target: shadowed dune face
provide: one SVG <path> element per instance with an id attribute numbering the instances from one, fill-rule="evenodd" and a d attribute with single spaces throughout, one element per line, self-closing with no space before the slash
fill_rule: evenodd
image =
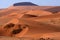
<path id="1" fill-rule="evenodd" d="M 46 10 L 51 12 L 56 13 L 60 11 L 60 6 L 55 7 L 51 8 L 46 9 Z"/>

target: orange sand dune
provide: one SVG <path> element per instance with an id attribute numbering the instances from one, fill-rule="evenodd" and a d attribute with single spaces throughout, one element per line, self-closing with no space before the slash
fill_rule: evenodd
<path id="1" fill-rule="evenodd" d="M 17 37 L 34 37 L 35 38 L 35 37 L 41 37 L 42 35 L 46 33 L 60 32 L 59 30 L 60 30 L 60 28 L 56 28 L 55 26 L 41 23 L 43 23 L 35 22 L 35 21 L 29 21 L 29 20 L 20 20 L 19 22 L 18 19 L 13 19 L 13 20 L 7 23 L 14 23 L 15 24 L 16 23 L 16 24 L 21 24 L 23 26 L 22 24 L 28 25 L 28 28 L 29 30 L 28 31 L 25 29 L 26 30 L 26 33 L 24 33 L 25 31 L 22 31 L 20 34 L 16 34 L 15 36 Z M 5 36 L 10 36 L 11 33 L 8 33 L 8 30 L 9 32 L 12 32 L 12 30 L 18 28 L 19 27 L 11 28 L 11 29 L 6 29 L 7 30 L 7 32 L 5 31 L 6 33 L 5 33 Z M 39 35 L 37 35 L 38 33 Z M 24 34 L 26 34 L 24 35 Z M 6 24 L 7 25 L 7 24 Z M 3 26 L 4 27 L 4 26 Z M 4 31 L 4 30 L 3 30 Z M 3 35 L 3 34 L 2 35 Z"/>
<path id="2" fill-rule="evenodd" d="M 50 15 L 37 17 L 28 17 L 28 18 L 24 16 L 23 15 L 22 19 L 31 20 L 44 23 L 47 24 L 52 24 L 50 25 L 54 24 L 52 25 L 58 25 L 56 26 L 60 25 L 59 21 L 60 23 L 59 19 L 60 21 L 60 14 L 52 14 Z M 26 14 L 26 16 L 27 16 L 27 15 Z"/>
<path id="3" fill-rule="evenodd" d="M 29 11 L 25 14 L 33 15 L 40 16 L 51 15 L 52 13 L 47 11 L 39 10 L 32 10 L 30 11 Z"/>
<path id="4" fill-rule="evenodd" d="M 20 19 L 21 17 L 25 16 L 25 14 L 27 14 L 29 11 L 21 11 L 21 12 L 16 12 L 16 11 L 14 12 L 11 10 L 11 11 L 6 11 L 6 13 L 5 14 L 9 12 L 10 14 L 4 15 L 4 13 L 2 13 L 3 16 L 0 17 L 1 20 L 0 21 L 1 21 L 1 23 L 3 23 L 6 22 L 6 19 L 7 21 L 14 18 L 19 18 Z M 44 13 L 43 12 L 46 12 L 41 10 L 33 10 L 33 11 L 31 10 L 30 11 L 32 11 L 34 13 L 36 11 L 37 11 L 36 14 L 37 14 L 37 12 L 40 12 L 38 13 L 39 15 L 43 16 Z M 46 15 L 49 14 L 50 15 L 50 12 L 47 12 L 47 14 Z M 43 13 L 42 15 L 40 14 L 39 13 Z M 33 14 L 30 14 L 28 16 Z M 38 16 L 38 15 L 35 15 Z M 2 22 L 3 21 L 3 22 Z"/>
<path id="5" fill-rule="evenodd" d="M 0 16 L 0 25 L 1 27 L 0 27 L 0 36 L 10 36 L 10 37 L 32 37 L 32 38 L 39 38 L 39 37 L 46 38 L 46 37 L 53 38 L 54 37 L 54 40 L 56 38 L 58 39 L 60 36 L 59 34 L 60 34 L 60 14 L 59 13 L 58 14 L 53 14 L 54 13 L 48 12 L 48 11 L 44 11 L 44 10 L 29 10 L 29 9 L 27 9 L 27 7 L 25 7 L 25 10 L 23 10 L 24 8 L 22 7 L 23 9 L 19 9 L 19 7 L 17 8 L 16 7 L 10 8 L 10 9 L 8 8 L 8 9 L 6 9 L 6 11 L 3 10 L 3 11 L 0 11 L 0 14 L 1 16 Z M 15 32 L 17 32 L 16 34 Z M 31 8 L 32 8 L 32 7 Z M 37 8 L 37 7 L 36 7 Z M 16 31 L 17 30 L 17 31 Z M 55 35 L 56 34 L 56 35 Z"/>

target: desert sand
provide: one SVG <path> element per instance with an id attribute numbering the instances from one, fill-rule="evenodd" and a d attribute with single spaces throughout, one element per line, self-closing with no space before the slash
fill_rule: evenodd
<path id="1" fill-rule="evenodd" d="M 60 38 L 60 13 L 59 12 L 54 14 L 54 13 L 47 11 L 42 10 L 38 10 L 34 9 L 35 10 L 29 9 L 31 10 L 24 8 L 27 10 L 20 9 L 19 10 L 17 6 L 16 8 L 14 7 L 10 7 L 12 8 L 8 7 L 10 8 L 2 10 L 0 12 L 1 17 L 0 15 L 0 36 L 5 36 L 2 38 L 0 38 L 0 40 L 6 40 L 4 39 L 5 37 L 10 38 L 8 37 L 12 38 L 10 37 L 14 38 L 13 37 L 18 39 L 16 40 L 19 40 L 19 38 L 26 38 L 28 40 L 30 40 L 28 38 L 39 39 L 40 40 L 40 38 L 44 38 L 41 40 L 45 39 L 43 40 L 60 40 L 59 36 Z M 37 8 L 37 7 L 36 6 L 36 8 Z M 8 40 L 8 39 L 7 38 L 7 40 Z"/>

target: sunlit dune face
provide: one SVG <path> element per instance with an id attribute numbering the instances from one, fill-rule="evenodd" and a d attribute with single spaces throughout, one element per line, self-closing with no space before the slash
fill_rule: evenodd
<path id="1" fill-rule="evenodd" d="M 21 36 L 25 34 L 28 30 L 27 27 L 28 29 L 27 25 L 22 24 L 18 24 L 8 23 L 10 24 L 6 24 L 2 30 L 2 33 L 0 30 L 0 36 L 6 36 L 18 37 L 19 36 L 19 38 L 21 34 Z M 27 30 L 26 31 L 26 29 L 27 29 Z M 18 36 L 17 36 L 17 35 L 18 35 Z"/>
<path id="2" fill-rule="evenodd" d="M 47 11 L 37 10 L 31 10 L 26 13 L 27 14 L 39 16 L 51 15 L 52 13 Z"/>

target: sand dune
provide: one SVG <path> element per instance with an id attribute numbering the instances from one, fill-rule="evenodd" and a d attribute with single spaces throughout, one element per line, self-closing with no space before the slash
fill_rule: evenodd
<path id="1" fill-rule="evenodd" d="M 45 38 L 43 39 L 49 38 L 59 40 L 60 38 L 58 37 L 60 37 L 59 33 L 60 35 L 60 14 L 59 13 L 55 14 L 52 13 L 47 11 L 41 10 L 31 10 L 26 8 L 28 7 L 25 7 L 26 10 L 22 10 L 24 9 L 22 6 L 23 9 L 15 8 L 17 7 L 12 7 L 11 9 L 9 8 L 5 10 L 0 11 L 0 27 L 1 25 L 0 30 L 0 36 L 5 36 L 16 37 L 20 38 L 18 37 L 24 37 L 37 38 Z M 36 6 L 36 8 L 37 8 L 37 7 Z"/>
<path id="2" fill-rule="evenodd" d="M 56 26 L 60 25 L 59 21 L 60 23 L 60 14 L 58 12 L 57 14 L 53 14 L 45 16 L 36 17 L 32 17 L 26 18 L 28 17 L 23 16 L 23 19 L 30 20 L 31 20 L 44 23 L 47 24 L 52 24 L 50 25 L 54 24 L 52 25 L 58 25 Z M 27 15 L 26 14 L 26 16 L 27 16 Z"/>
<path id="3" fill-rule="evenodd" d="M 30 11 L 29 11 L 25 14 L 33 15 L 40 16 L 51 15 L 52 13 L 47 11 L 39 10 L 32 10 Z"/>
<path id="4" fill-rule="evenodd" d="M 48 34 L 48 33 L 55 33 L 55 32 L 60 32 L 59 30 L 60 30 L 60 28 L 57 28 L 54 26 L 52 25 L 43 24 L 44 23 L 34 22 L 34 21 L 29 21 L 29 20 L 20 20 L 20 22 L 19 23 L 17 19 L 13 19 L 12 21 L 10 21 L 11 23 L 21 24 L 23 26 L 22 24 L 28 25 L 28 28 L 29 30 L 28 31 L 26 29 L 19 34 L 17 34 L 14 37 L 16 36 L 16 37 L 33 37 L 33 38 L 38 38 L 41 37 L 43 34 L 47 33 Z M 5 34 L 5 36 L 12 36 L 10 35 L 11 33 L 8 33 L 8 30 L 9 32 L 12 32 L 12 30 L 17 28 L 6 29 L 7 30 L 7 32 L 5 31 L 4 35 Z M 28 32 L 24 33 L 25 31 L 26 30 Z M 21 35 L 24 35 L 24 36 Z M 6 24 L 7 25 L 7 24 Z M 4 26 L 3 26 L 4 27 Z M 3 30 L 4 31 L 4 30 Z M 5 33 L 6 33 L 6 34 Z M 22 34 L 23 33 L 23 34 Z M 3 35 L 3 34 L 2 34 Z M 25 35 L 24 34 L 25 34 Z"/>

